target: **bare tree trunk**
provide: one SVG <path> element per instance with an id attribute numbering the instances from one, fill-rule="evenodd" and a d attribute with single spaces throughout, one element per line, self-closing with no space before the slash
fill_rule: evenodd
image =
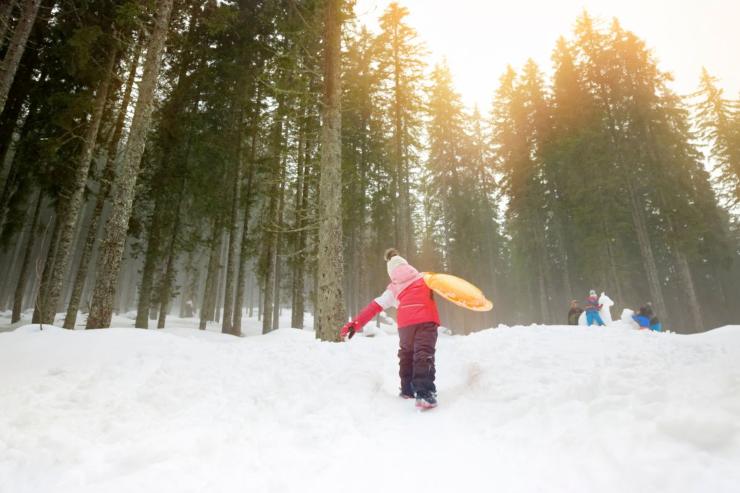
<path id="1" fill-rule="evenodd" d="M 341 0 L 327 0 L 325 6 L 324 40 L 325 44 L 324 65 L 324 103 L 322 107 L 321 150 L 321 172 L 319 206 L 318 291 L 318 312 L 315 327 L 316 338 L 326 341 L 339 341 L 339 328 L 346 322 L 342 291 L 343 277 L 342 213 L 341 207 L 342 193 L 341 158 L 341 53 L 340 46 L 342 27 Z"/>
<path id="2" fill-rule="evenodd" d="M 26 243 L 25 251 L 14 295 L 13 310 L 12 309 L 11 324 L 19 321 L 21 317 L 23 297 L 28 279 L 29 269 L 33 252 L 35 248 L 36 236 L 36 228 L 43 199 L 43 193 L 39 191 L 37 197 L 36 203 L 33 214 L 28 236 Z"/>
<path id="3" fill-rule="evenodd" d="M 106 161 L 101 176 L 100 183 L 93 212 L 87 228 L 88 228 L 86 239 L 80 259 L 70 300 L 68 304 L 64 327 L 68 329 L 74 328 L 80 303 L 87 279 L 87 275 L 98 230 L 99 221 L 111 188 L 115 173 L 115 165 L 119 146 L 131 97 L 131 95 L 142 47 L 141 43 L 138 43 L 132 59 L 120 109 L 118 113 L 112 136 L 108 143 Z"/>
<path id="4" fill-rule="evenodd" d="M 0 114 L 3 110 L 19 64 L 26 46 L 27 41 L 36 19 L 41 0 L 23 0 L 21 15 L 16 26 L 4 58 L 0 64 Z"/>
<path id="5" fill-rule="evenodd" d="M 220 260 L 220 253 L 221 247 L 220 243 L 221 233 L 221 228 L 218 219 L 214 219 L 211 238 L 209 243 L 210 245 L 210 252 L 207 275 L 203 295 L 203 301 L 201 305 L 199 330 L 205 330 L 208 322 L 212 317 L 215 304 L 214 287 L 218 273 L 218 268 Z"/>
<path id="6" fill-rule="evenodd" d="M 72 188 L 62 196 L 58 209 L 59 238 L 54 266 L 51 277 L 48 297 L 45 302 L 45 309 L 41 314 L 41 323 L 53 323 L 54 316 L 61 296 L 64 279 L 71 254 L 71 249 L 75 232 L 83 202 L 84 195 L 99 129 L 108 95 L 110 84 L 114 74 L 117 57 L 116 49 L 109 53 L 104 75 L 98 86 L 90 122 L 85 136 L 80 158 L 74 173 Z"/>
<path id="7" fill-rule="evenodd" d="M 130 130 L 128 142 L 124 155 L 121 173 L 116 181 L 117 187 L 113 196 L 113 204 L 111 216 L 107 222 L 97 270 L 97 278 L 90 311 L 87 323 L 88 328 L 108 327 L 111 321 L 114 299 L 134 196 L 136 183 L 143 154 L 153 106 L 153 98 L 161 63 L 161 57 L 167 35 L 169 21 L 174 0 L 159 0 L 155 24 L 146 58 L 142 80 L 139 88 L 139 96 Z"/>

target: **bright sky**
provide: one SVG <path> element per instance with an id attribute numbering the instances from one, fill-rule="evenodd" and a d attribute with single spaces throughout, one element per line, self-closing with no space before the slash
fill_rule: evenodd
<path id="1" fill-rule="evenodd" d="M 585 7 L 592 16 L 605 19 L 618 18 L 625 29 L 631 30 L 647 42 L 657 56 L 662 69 L 672 72 L 675 77 L 674 89 L 683 95 L 692 92 L 697 88 L 702 65 L 719 78 L 727 96 L 736 98 L 740 92 L 740 0 L 423 0 L 400 0 L 400 4 L 410 9 L 408 21 L 417 31 L 431 53 L 431 61 L 436 62 L 446 57 L 452 71 L 456 86 L 468 105 L 477 104 L 486 112 L 501 75 L 509 63 L 519 69 L 530 56 L 546 71 L 551 71 L 550 55 L 560 34 L 569 37 L 576 18 Z M 356 11 L 361 21 L 375 30 L 378 18 L 391 0 L 357 0 Z"/>

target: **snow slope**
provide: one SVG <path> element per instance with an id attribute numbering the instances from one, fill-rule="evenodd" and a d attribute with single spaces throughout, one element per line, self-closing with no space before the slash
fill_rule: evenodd
<path id="1" fill-rule="evenodd" d="M 396 337 L 381 332 L 376 338 L 357 337 L 347 344 L 320 343 L 311 333 L 285 328 L 266 336 L 239 338 L 189 329 L 69 331 L 28 326 L 0 334 L 0 492 L 261 492 L 524 491 L 737 492 L 740 476 L 740 326 L 689 336 L 633 331 L 617 325 L 605 328 L 563 327 L 502 327 L 465 337 L 441 335 L 438 346 L 439 408 L 422 414 L 397 396 Z"/>

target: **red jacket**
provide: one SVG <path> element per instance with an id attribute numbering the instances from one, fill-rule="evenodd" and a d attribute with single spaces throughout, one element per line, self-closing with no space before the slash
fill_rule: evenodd
<path id="1" fill-rule="evenodd" d="M 428 322 L 434 322 L 439 326 L 440 322 L 437 307 L 433 297 L 433 292 L 426 284 L 422 278 L 417 280 L 406 288 L 398 295 L 397 316 L 398 327 L 403 328 L 412 325 Z"/>
<path id="2" fill-rule="evenodd" d="M 358 314 L 355 321 L 362 327 L 381 311 L 393 306 L 397 306 L 397 322 L 399 329 L 413 325 L 428 322 L 434 322 L 439 326 L 440 322 L 436 304 L 433 298 L 433 293 L 416 269 L 406 264 L 395 269 L 392 275 L 392 282 L 381 296 L 375 299 Z"/>

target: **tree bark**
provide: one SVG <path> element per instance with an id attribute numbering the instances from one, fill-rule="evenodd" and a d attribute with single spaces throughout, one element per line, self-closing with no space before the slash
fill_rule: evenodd
<path id="1" fill-rule="evenodd" d="M 342 192 L 341 159 L 341 39 L 342 25 L 341 0 L 327 0 L 325 6 L 324 44 L 324 88 L 322 112 L 321 145 L 321 170 L 319 208 L 318 288 L 318 308 L 315 331 L 316 337 L 325 341 L 339 341 L 339 328 L 346 322 L 342 290 L 343 277 L 342 212 L 341 208 Z"/>
<path id="2" fill-rule="evenodd" d="M 149 226 L 149 235 L 142 274 L 141 283 L 138 291 L 137 314 L 135 323 L 135 327 L 144 329 L 148 329 L 152 299 L 152 293 L 154 282 L 154 278 L 161 254 L 160 252 L 163 239 L 162 232 L 165 212 L 164 197 L 160 194 L 155 202 L 155 206 Z"/>
<path id="3" fill-rule="evenodd" d="M 45 309 L 41 314 L 41 323 L 53 323 L 54 315 L 62 293 L 62 287 L 71 255 L 71 248 L 73 243 L 76 226 L 78 222 L 96 142 L 111 82 L 113 78 L 117 59 L 117 50 L 112 49 L 109 54 L 103 78 L 100 82 L 97 89 L 90 121 L 84 140 L 80 158 L 74 173 L 72 188 L 62 196 L 58 208 L 59 237 L 54 268 L 52 272 L 48 297 L 45 303 Z"/>
<path id="4" fill-rule="evenodd" d="M 647 228 L 642 212 L 642 206 L 637 196 L 637 193 L 630 179 L 628 177 L 627 185 L 630 201 L 632 218 L 636 233 L 650 292 L 653 304 L 663 320 L 667 323 L 668 319 L 668 315 L 665 304 L 660 279 Z"/>
<path id="5" fill-rule="evenodd" d="M 181 221 L 181 208 L 185 193 L 185 179 L 183 178 L 181 187 L 175 212 L 175 220 L 171 234 L 167 252 L 167 263 L 160 290 L 159 305 L 159 314 L 157 328 L 162 330 L 165 326 L 166 318 L 169 311 L 169 306 L 171 299 L 172 288 L 175 278 L 174 266 L 177 255 L 176 250 Z"/>
<path id="6" fill-rule="evenodd" d="M 100 183 L 93 212 L 89 222 L 85 243 L 81 255 L 72 291 L 65 318 L 64 327 L 68 329 L 74 328 L 86 281 L 93 250 L 98 231 L 99 222 L 114 179 L 116 159 L 129 105 L 139 59 L 141 54 L 141 44 L 138 43 L 132 59 L 120 109 L 118 113 L 116 121 L 110 141 L 108 142 L 106 160 L 101 176 Z"/>
<path id="7" fill-rule="evenodd" d="M 58 216 L 53 219 L 54 223 L 49 246 L 46 257 L 34 305 L 34 311 L 32 319 L 32 324 L 40 323 L 42 314 L 45 308 L 51 274 L 53 268 L 56 255 L 56 249 L 58 241 L 59 229 L 59 219 Z"/>
<path id="8" fill-rule="evenodd" d="M 18 0 L 7 0 L 0 8 L 0 49 L 4 44 L 6 35 L 10 26 L 10 23 L 12 11 L 16 4 Z"/>
<path id="9" fill-rule="evenodd" d="M 11 323 L 15 323 L 19 321 L 21 317 L 23 297 L 26 287 L 32 255 L 35 248 L 36 240 L 36 228 L 43 199 L 43 194 L 39 190 L 36 202 L 24 254 L 14 296 L 13 308 L 11 318 Z"/>
<path id="10" fill-rule="evenodd" d="M 116 181 L 117 187 L 113 196 L 112 214 L 107 222 L 97 270 L 98 274 L 87 324 L 87 328 L 97 328 L 108 327 L 111 321 L 114 299 L 134 196 L 135 188 L 153 108 L 153 96 L 160 70 L 162 53 L 167 35 L 169 21 L 174 0 L 159 0 L 155 24 L 146 58 L 142 80 L 139 89 L 139 95 L 130 130 L 128 142 L 124 155 L 121 173 Z"/>
<path id="11" fill-rule="evenodd" d="M 212 319 L 213 312 L 215 304 L 214 287 L 218 273 L 218 268 L 220 261 L 221 241 L 220 243 L 221 233 L 221 229 L 219 219 L 214 219 L 213 227 L 210 242 L 210 253 L 206 280 L 204 288 L 203 301 L 201 305 L 199 330 L 206 330 L 207 322 Z"/>
<path id="12" fill-rule="evenodd" d="M 304 329 L 305 295 L 305 252 L 307 235 L 305 229 L 306 225 L 309 163 L 308 148 L 305 123 L 301 128 L 299 140 L 298 183 L 297 189 L 298 193 L 295 225 L 297 232 L 295 259 L 293 278 L 293 291 L 291 317 L 291 328 Z"/>
<path id="13" fill-rule="evenodd" d="M 688 298 L 688 307 L 691 317 L 693 325 L 693 332 L 702 332 L 704 329 L 704 324 L 701 309 L 687 257 L 681 252 L 676 250 L 675 255 L 678 273 L 684 288 L 686 294 Z M 660 317 L 665 317 L 662 313 Z"/>
<path id="14" fill-rule="evenodd" d="M 273 267 L 274 274 L 273 303 L 272 330 L 277 330 L 279 327 L 280 306 L 281 292 L 282 263 L 280 259 L 282 252 L 282 236 L 283 220 L 284 198 L 284 179 L 285 181 L 284 171 L 287 163 L 283 163 L 280 168 L 278 204 L 276 213 L 275 228 Z"/>
<path id="15" fill-rule="evenodd" d="M 255 120 L 252 131 L 248 174 L 246 188 L 246 198 L 243 213 L 242 235 L 238 260 L 239 265 L 235 301 L 232 326 L 232 331 L 234 335 L 241 335 L 242 310 L 244 305 L 245 290 L 247 271 L 248 249 L 248 239 L 250 212 L 252 199 L 254 174 L 257 166 L 256 162 L 256 149 L 258 129 L 257 123 Z M 250 317 L 251 315 L 251 300 L 250 298 Z"/>
<path id="16" fill-rule="evenodd" d="M 270 332 L 273 326 L 272 321 L 274 299 L 275 277 L 275 270 L 277 255 L 278 239 L 278 217 L 282 174 L 283 118 L 283 101 L 281 97 L 278 102 L 274 126 L 272 130 L 272 161 L 273 168 L 271 188 L 267 214 L 268 222 L 265 233 L 267 237 L 266 259 L 265 286 L 263 301 L 262 320 L 262 330 L 263 334 Z"/>
<path id="17" fill-rule="evenodd" d="M 231 215 L 229 223 L 229 238 L 226 271 L 226 280 L 224 296 L 222 323 L 222 333 L 233 334 L 234 330 L 233 318 L 234 312 L 236 266 L 237 260 L 237 241 L 239 229 L 239 214 L 241 198 L 242 176 L 242 112 L 238 110 L 235 115 L 233 126 L 236 130 L 236 154 L 233 165 L 233 178 L 231 209 Z"/>
<path id="18" fill-rule="evenodd" d="M 28 38 L 35 22 L 41 0 L 24 0 L 20 17 L 14 31 L 4 58 L 0 64 L 0 114 L 3 110 L 19 64 L 25 50 Z"/>

